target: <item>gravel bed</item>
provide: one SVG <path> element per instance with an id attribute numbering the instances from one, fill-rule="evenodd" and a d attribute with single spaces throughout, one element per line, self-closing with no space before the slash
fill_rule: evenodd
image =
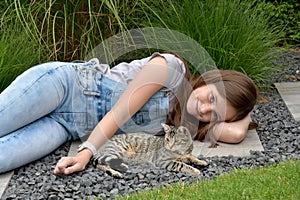
<path id="1" fill-rule="evenodd" d="M 130 170 L 124 174 L 124 177 L 119 179 L 114 178 L 96 169 L 92 165 L 88 165 L 86 170 L 69 176 L 60 177 L 52 174 L 53 170 L 56 163 L 60 157 L 67 155 L 70 143 L 66 143 L 54 152 L 44 158 L 16 170 L 9 184 L 1 199 L 82 199 L 99 197 L 106 199 L 112 199 L 118 195 L 125 195 L 134 192 L 154 188 L 181 181 L 188 184 L 200 180 L 193 176 L 182 173 L 169 172 L 165 170 L 155 168 L 148 164 L 136 165 L 130 165 Z M 269 101 L 267 102 L 258 102 L 253 112 L 252 117 L 254 121 L 258 122 L 260 126 L 257 131 L 261 141 L 265 150 L 261 152 L 253 151 L 250 156 L 244 157 L 235 157 L 231 156 L 223 157 L 218 156 L 206 158 L 210 163 L 207 167 L 199 168 L 203 173 L 201 178 L 210 180 L 214 177 L 237 168 L 249 168 L 282 162 L 288 159 L 300 159 L 300 123 L 295 121 L 287 109 L 283 101 L 274 88 L 271 93 L 261 95 Z M 274 75 L 273 82 L 300 81 L 300 51 L 299 51 L 285 53 L 283 57 L 276 61 L 276 64 L 283 65 L 282 74 L 278 74 Z"/>

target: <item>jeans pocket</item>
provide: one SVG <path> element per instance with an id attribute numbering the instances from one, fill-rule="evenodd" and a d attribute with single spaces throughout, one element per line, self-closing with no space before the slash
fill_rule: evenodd
<path id="1" fill-rule="evenodd" d="M 76 74 L 76 81 L 78 85 L 79 86 L 84 90 L 88 89 L 93 83 L 95 79 L 96 74 L 96 70 L 94 68 L 92 63 L 88 63 L 80 64 L 81 63 L 72 65 L 75 70 Z"/>

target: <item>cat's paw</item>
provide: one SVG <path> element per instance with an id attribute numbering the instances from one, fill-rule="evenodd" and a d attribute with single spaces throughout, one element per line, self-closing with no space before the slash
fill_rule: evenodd
<path id="1" fill-rule="evenodd" d="M 197 158 L 193 156 L 190 156 L 187 158 L 189 162 L 199 166 L 206 166 L 209 164 L 204 160 L 202 160 Z"/>
<path id="2" fill-rule="evenodd" d="M 118 178 L 122 178 L 123 175 L 121 175 L 123 174 L 115 170 L 111 170 L 109 171 L 108 171 L 113 177 Z"/>
<path id="3" fill-rule="evenodd" d="M 119 167 L 119 169 L 118 170 L 122 172 L 126 172 L 128 170 L 128 166 L 124 163 L 122 163 Z"/>
<path id="4" fill-rule="evenodd" d="M 201 176 L 201 174 L 200 170 L 199 170 L 195 168 L 193 168 L 193 171 L 192 169 L 191 174 L 198 176 Z"/>
<path id="5" fill-rule="evenodd" d="M 207 166 L 208 164 L 206 161 L 202 160 L 197 160 L 194 164 L 201 166 Z"/>
<path id="6" fill-rule="evenodd" d="M 98 164 L 97 163 L 97 168 L 109 174 L 114 177 L 118 178 L 122 178 L 122 176 L 123 176 L 121 172 L 118 171 L 113 169 L 109 166 Z"/>

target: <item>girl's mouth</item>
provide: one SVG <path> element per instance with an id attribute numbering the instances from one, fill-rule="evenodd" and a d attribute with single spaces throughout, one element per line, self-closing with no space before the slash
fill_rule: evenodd
<path id="1" fill-rule="evenodd" d="M 197 113 L 200 118 L 201 118 L 201 114 L 199 110 L 199 103 L 197 99 L 196 104 L 196 108 L 195 108 Z"/>

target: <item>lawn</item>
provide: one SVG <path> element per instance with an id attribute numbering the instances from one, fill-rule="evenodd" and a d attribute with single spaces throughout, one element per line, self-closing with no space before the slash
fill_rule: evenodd
<path id="1" fill-rule="evenodd" d="M 300 199 L 300 160 L 291 160 L 286 162 L 261 168 L 236 170 L 234 171 L 220 176 L 211 181 L 205 180 L 189 185 L 182 183 L 172 184 L 162 188 L 141 192 L 127 196 L 116 198 L 119 199 L 173 199 L 179 200 L 180 199 L 184 200 L 189 199 L 282 199 L 286 200 L 289 199 L 293 200 Z"/>

